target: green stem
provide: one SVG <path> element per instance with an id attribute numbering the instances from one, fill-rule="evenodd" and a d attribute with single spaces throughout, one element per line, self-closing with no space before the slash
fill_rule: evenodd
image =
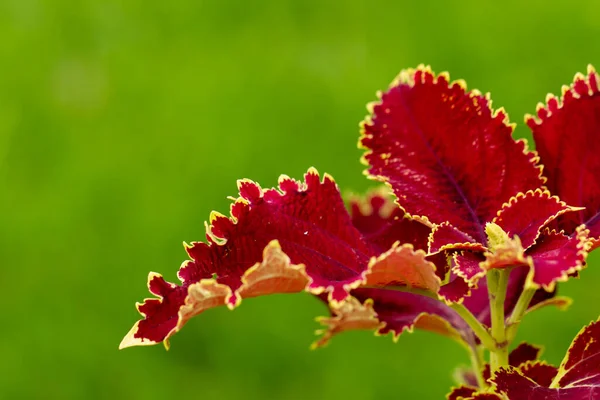
<path id="1" fill-rule="evenodd" d="M 534 288 L 529 288 L 524 290 L 521 294 L 515 307 L 512 313 L 507 322 L 507 340 L 509 343 L 513 341 L 516 335 L 519 326 L 523 316 L 526 312 L 533 297 L 536 291 Z"/>
<path id="2" fill-rule="evenodd" d="M 496 350 L 496 343 L 490 334 L 488 330 L 463 304 L 455 303 L 449 306 L 460 315 L 462 319 L 466 322 L 480 340 L 483 345 L 487 350 L 492 351 Z"/>
<path id="3" fill-rule="evenodd" d="M 470 346 L 470 355 L 473 371 L 475 374 L 477 380 L 478 386 L 482 390 L 487 388 L 488 385 L 483 376 L 483 349 L 480 345 L 475 348 Z"/>
<path id="4" fill-rule="evenodd" d="M 487 272 L 487 277 L 491 318 L 491 334 L 496 344 L 495 349 L 491 351 L 490 357 L 491 371 L 493 373 L 503 366 L 508 366 L 508 344 L 506 336 L 505 318 L 504 307 L 510 269 L 501 269 L 503 270 L 493 269 Z"/>

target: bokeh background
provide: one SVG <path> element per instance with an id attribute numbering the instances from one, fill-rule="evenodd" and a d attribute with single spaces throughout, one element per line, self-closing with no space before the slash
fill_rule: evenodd
<path id="1" fill-rule="evenodd" d="M 364 179 L 357 149 L 358 125 L 377 89 L 384 89 L 401 68 L 427 63 L 493 96 L 495 106 L 505 106 L 517 126 L 516 137 L 528 136 L 522 116 L 590 63 L 600 64 L 600 7 L 597 2 L 450 1 L 436 2 L 291 0 L 253 1 L 212 0 L 159 2 L 135 0 L 70 1 L 1 0 L 0 9 L 0 283 L 2 289 L 0 343 L 0 398 L 5 399 L 417 399 L 442 399 L 452 383 L 452 368 L 469 360 L 464 350 L 450 340 L 423 332 L 404 335 L 398 343 L 363 331 L 338 336 L 325 350 L 309 351 L 316 325 L 313 318 L 326 312 L 319 302 L 307 295 L 274 296 L 247 301 L 235 312 L 217 308 L 192 321 L 174 339 L 168 353 L 161 346 L 116 350 L 122 337 L 139 317 L 133 304 L 147 296 L 146 279 L 149 270 L 160 272 L 172 281 L 185 255 L 181 242 L 204 239 L 204 223 L 212 209 L 228 212 L 227 196 L 236 194 L 235 179 L 246 177 L 272 187 L 282 172 L 299 179 L 309 166 L 331 173 L 344 191 L 363 192 L 374 184 Z M 581 279 L 561 285 L 561 292 L 576 299 L 568 314 L 549 308 L 527 318 L 519 335 L 546 346 L 546 359 L 558 364 L 576 331 L 600 314 L 600 257 L 594 256 Z"/>

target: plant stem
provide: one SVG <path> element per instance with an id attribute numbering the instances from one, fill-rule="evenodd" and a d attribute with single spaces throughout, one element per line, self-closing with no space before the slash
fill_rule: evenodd
<path id="1" fill-rule="evenodd" d="M 491 321 L 491 334 L 496 344 L 495 349 L 491 351 L 490 358 L 491 370 L 492 374 L 501 367 L 508 365 L 508 343 L 506 337 L 505 317 L 504 308 L 508 279 L 510 273 L 510 269 L 493 269 L 488 271 L 487 278 L 490 305 Z"/>
<path id="2" fill-rule="evenodd" d="M 470 347 L 470 357 L 472 365 L 473 371 L 476 377 L 478 386 L 481 390 L 486 389 L 488 385 L 483 376 L 483 349 L 480 345 L 476 347 Z"/>
<path id="3" fill-rule="evenodd" d="M 519 326 L 523 316 L 527 310 L 532 299 L 537 289 L 531 288 L 527 289 L 523 290 L 513 311 L 507 322 L 507 340 L 509 343 L 513 341 L 516 335 Z"/>
<path id="4" fill-rule="evenodd" d="M 463 304 L 454 303 L 450 307 L 460 315 L 462 319 L 466 322 L 480 340 L 483 345 L 487 350 L 491 351 L 495 351 L 496 347 L 496 343 L 490 334 L 488 330 Z"/>

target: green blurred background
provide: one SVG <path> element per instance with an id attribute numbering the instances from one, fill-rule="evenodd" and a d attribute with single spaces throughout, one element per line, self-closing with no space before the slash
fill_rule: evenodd
<path id="1" fill-rule="evenodd" d="M 385 89 L 401 68 L 427 63 L 493 96 L 495 106 L 505 106 L 518 126 L 516 136 L 527 136 L 522 116 L 590 63 L 600 64 L 600 7 L 597 2 L 450 1 L 438 2 L 282 0 L 248 2 L 224 0 L 154 2 L 142 1 L 0 0 L 0 282 L 2 287 L 0 345 L 0 399 L 338 399 L 442 399 L 452 383 L 452 368 L 469 360 L 463 349 L 447 339 L 423 332 L 403 336 L 398 344 L 362 331 L 339 336 L 324 350 L 308 351 L 317 324 L 312 319 L 326 312 L 320 303 L 307 295 L 274 296 L 247 301 L 237 310 L 215 309 L 192 321 L 173 340 L 169 353 L 160 346 L 117 350 L 121 338 L 139 317 L 133 304 L 147 296 L 146 281 L 148 271 L 159 271 L 172 281 L 185 255 L 181 242 L 204 239 L 203 223 L 212 209 L 226 212 L 238 178 L 247 177 L 271 187 L 282 172 L 299 179 L 310 165 L 335 177 L 343 190 L 361 192 L 374 185 L 363 178 L 357 149 L 358 125 L 377 89 Z M 561 286 L 561 292 L 576 299 L 570 313 L 547 309 L 527 318 L 519 337 L 546 345 L 546 359 L 558 364 L 575 332 L 600 314 L 600 257 L 594 256 L 581 279 Z"/>

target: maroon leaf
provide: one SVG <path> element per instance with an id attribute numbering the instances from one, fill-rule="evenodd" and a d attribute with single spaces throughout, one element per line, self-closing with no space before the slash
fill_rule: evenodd
<path id="1" fill-rule="evenodd" d="M 447 396 L 447 400 L 503 400 L 500 396 L 494 393 L 478 393 L 476 388 L 467 386 L 462 386 L 454 389 Z"/>
<path id="2" fill-rule="evenodd" d="M 456 252 L 453 257 L 454 265 L 453 271 L 468 282 L 471 282 L 481 276 L 485 273 L 480 264 L 485 260 L 481 254 L 469 251 L 465 251 L 461 252 Z"/>
<path id="3" fill-rule="evenodd" d="M 541 363 L 526 363 L 517 369 L 513 368 L 500 370 L 491 380 L 498 390 L 512 400 L 538 399 L 559 400 L 600 399 L 600 319 L 583 328 L 578 334 L 572 343 L 558 371 L 554 367 Z"/>
<path id="4" fill-rule="evenodd" d="M 556 379 L 560 387 L 586 385 L 594 386 L 600 389 L 600 319 L 583 328 L 578 334 L 568 349 L 567 354 L 560 367 Z"/>
<path id="5" fill-rule="evenodd" d="M 414 328 L 428 330 L 454 339 L 472 346 L 475 344 L 475 338 L 470 328 L 456 312 L 441 302 L 433 298 L 412 293 L 381 289 L 366 289 L 360 288 L 353 290 L 352 295 L 363 304 L 368 300 L 372 300 L 373 308 L 379 321 L 385 323 L 376 333 L 383 335 L 392 333 L 395 340 L 405 331 L 412 332 Z"/>
<path id="6" fill-rule="evenodd" d="M 509 355 L 509 365 L 517 367 L 526 362 L 531 361 L 535 361 L 541 356 L 542 350 L 540 347 L 524 342 L 519 344 L 516 348 L 511 351 Z"/>
<path id="7" fill-rule="evenodd" d="M 426 259 L 426 253 L 421 250 L 414 251 L 412 245 L 408 244 L 400 245 L 397 241 L 391 249 L 377 257 L 370 260 L 368 269 L 362 274 L 363 278 L 362 284 L 370 287 L 399 286 L 406 286 L 410 288 L 424 289 L 436 294 L 440 287 L 441 280 L 435 273 L 436 269 L 435 265 Z"/>
<path id="8" fill-rule="evenodd" d="M 335 307 L 332 307 L 333 316 L 329 317 L 318 317 L 316 321 L 320 323 L 326 328 L 317 330 L 315 334 L 322 336 L 311 345 L 313 349 L 327 345 L 332 337 L 337 334 L 350 330 L 374 330 L 386 324 L 377 318 L 377 314 L 373 308 L 373 302 L 370 298 L 362 304 L 356 299 L 353 298 Z"/>
<path id="9" fill-rule="evenodd" d="M 428 251 L 432 254 L 446 250 L 464 250 L 485 251 L 486 247 L 467 234 L 455 228 L 447 222 L 437 225 L 433 228 L 428 241 Z"/>
<path id="10" fill-rule="evenodd" d="M 434 224 L 446 222 L 472 237 L 479 243 L 485 243 L 484 224 L 492 220 L 503 203 L 520 192 L 538 188 L 543 183 L 534 153 L 528 151 L 524 142 L 512 139 L 512 128 L 503 109 L 493 113 L 488 97 L 476 91 L 466 92 L 464 82 L 450 83 L 447 74 L 434 75 L 428 67 L 421 66 L 414 70 L 403 71 L 390 88 L 372 108 L 372 116 L 365 121 L 360 145 L 369 151 L 364 156 L 370 178 L 387 182 L 391 185 L 401 207 L 409 214 Z"/>
<path id="11" fill-rule="evenodd" d="M 532 258 L 533 266 L 533 276 L 528 284 L 537 287 L 542 287 L 549 291 L 553 290 L 557 282 L 568 280 L 571 275 L 584 267 L 589 248 L 588 232 L 583 225 L 576 229 L 575 234 L 569 237 L 561 233 L 547 230 L 543 233 L 538 242 L 527 251 L 527 255 Z"/>
<path id="12" fill-rule="evenodd" d="M 305 184 L 283 177 L 278 189 L 262 190 L 256 183 L 245 180 L 239 182 L 240 197 L 231 207 L 231 218 L 213 213 L 207 233 L 207 243 L 194 243 L 186 248 L 192 260 L 183 263 L 178 275 L 183 284 L 179 286 L 164 281 L 160 275 L 150 274 L 149 289 L 157 298 L 147 300 L 137 308 L 145 318 L 136 324 L 121 343 L 121 347 L 162 342 L 180 330 L 189 319 L 209 308 L 224 305 L 234 308 L 240 304 L 242 298 L 277 293 L 307 291 L 316 294 L 325 293 L 332 304 L 344 302 L 352 289 L 363 284 L 372 287 L 395 285 L 406 285 L 436 293 L 440 285 L 435 265 L 427 260 L 424 250 L 414 250 L 411 244 L 394 244 L 391 249 L 381 254 L 352 224 L 333 179 L 326 174 L 322 182 L 317 172 L 311 168 L 305 177 Z"/>
<path id="13" fill-rule="evenodd" d="M 403 244 L 411 244 L 418 250 L 427 250 L 427 239 L 432 229 L 416 220 L 405 217 L 404 212 L 390 197 L 390 193 L 381 189 L 370 192 L 364 197 L 352 196 L 350 200 L 350 208 L 353 225 L 360 231 L 368 242 L 382 252 L 387 250 L 397 241 Z"/>
<path id="14" fill-rule="evenodd" d="M 560 99 L 553 96 L 547 96 L 547 106 L 538 105 L 537 117 L 527 116 L 525 120 L 532 130 L 538 152 L 544 167 L 544 174 L 548 179 L 547 186 L 552 193 L 557 195 L 568 204 L 586 208 L 576 213 L 568 213 L 558 219 L 560 228 L 571 234 L 579 224 L 586 224 L 590 230 L 590 237 L 597 241 L 600 237 L 600 163 L 600 140 L 598 134 L 600 130 L 600 103 L 599 76 L 590 65 L 587 76 L 577 74 L 572 85 L 564 90 Z"/>
<path id="15" fill-rule="evenodd" d="M 528 248 L 534 244 L 541 233 L 543 227 L 560 215 L 570 211 L 575 211 L 580 209 L 570 207 L 555 196 L 551 196 L 550 192 L 540 189 L 533 190 L 526 193 L 519 193 L 504 204 L 493 222 L 500 226 L 510 237 L 518 236 L 524 249 Z"/>
<path id="16" fill-rule="evenodd" d="M 509 366 L 518 367 L 526 363 L 536 361 L 540 356 L 542 351 L 541 348 L 527 343 L 523 342 L 510 352 L 509 357 Z M 486 362 L 483 372 L 483 376 L 486 381 L 491 378 L 491 373 L 490 364 Z M 532 373 L 534 374 L 537 372 L 533 369 Z"/>
<path id="17" fill-rule="evenodd" d="M 498 391 L 505 395 L 511 400 L 530 400 L 534 399 L 547 400 L 580 400 L 584 399 L 595 400 L 600 399 L 600 386 L 577 386 L 565 388 L 551 388 L 542 386 L 521 374 L 518 370 L 514 369 L 502 370 L 497 373 L 493 379 L 492 379 Z"/>
<path id="18" fill-rule="evenodd" d="M 447 303 L 460 303 L 471 295 L 471 287 L 467 281 L 456 273 L 455 269 L 452 269 L 449 274 L 448 280 L 440 289 L 438 293 L 440 297 Z"/>
<path id="19" fill-rule="evenodd" d="M 314 293 L 327 292 L 332 300 L 341 301 L 347 296 L 351 286 L 360 284 L 371 257 L 378 254 L 353 226 L 333 179 L 326 174 L 322 182 L 317 172 L 311 168 L 305 177 L 305 184 L 285 177 L 280 180 L 279 189 L 262 190 L 257 184 L 247 180 L 239 181 L 240 198 L 232 205 L 230 218 L 216 214 L 211 215 L 211 223 L 207 233 L 207 243 L 194 243 L 186 249 L 192 260 L 184 263 L 178 274 L 183 286 L 167 283 L 155 273 L 150 276 L 150 291 L 159 297 L 155 299 L 148 299 L 138 307 L 145 319 L 135 325 L 121 346 L 156 343 L 164 340 L 181 328 L 185 316 L 178 313 L 184 305 L 205 304 L 204 297 L 194 298 L 188 295 L 188 289 L 194 284 L 206 282 L 216 276 L 216 282 L 208 284 L 211 290 L 219 287 L 222 296 L 225 286 L 229 292 L 222 303 L 234 308 L 242 297 L 238 291 L 243 283 L 242 278 L 255 266 L 267 261 L 263 257 L 263 251 L 273 240 L 277 240 L 283 252 L 290 260 L 290 265 L 303 266 L 309 283 L 306 289 Z M 269 293 L 288 292 L 289 286 L 273 285 L 267 288 Z"/>
<path id="20" fill-rule="evenodd" d="M 452 392 L 447 395 L 447 400 L 459 400 L 470 399 L 477 392 L 477 388 L 468 386 L 461 386 L 453 389 Z"/>
<path id="21" fill-rule="evenodd" d="M 526 377 L 530 379 L 539 385 L 545 387 L 549 387 L 551 384 L 558 371 L 557 368 L 542 361 L 532 361 L 524 364 L 519 367 L 519 371 Z"/>

